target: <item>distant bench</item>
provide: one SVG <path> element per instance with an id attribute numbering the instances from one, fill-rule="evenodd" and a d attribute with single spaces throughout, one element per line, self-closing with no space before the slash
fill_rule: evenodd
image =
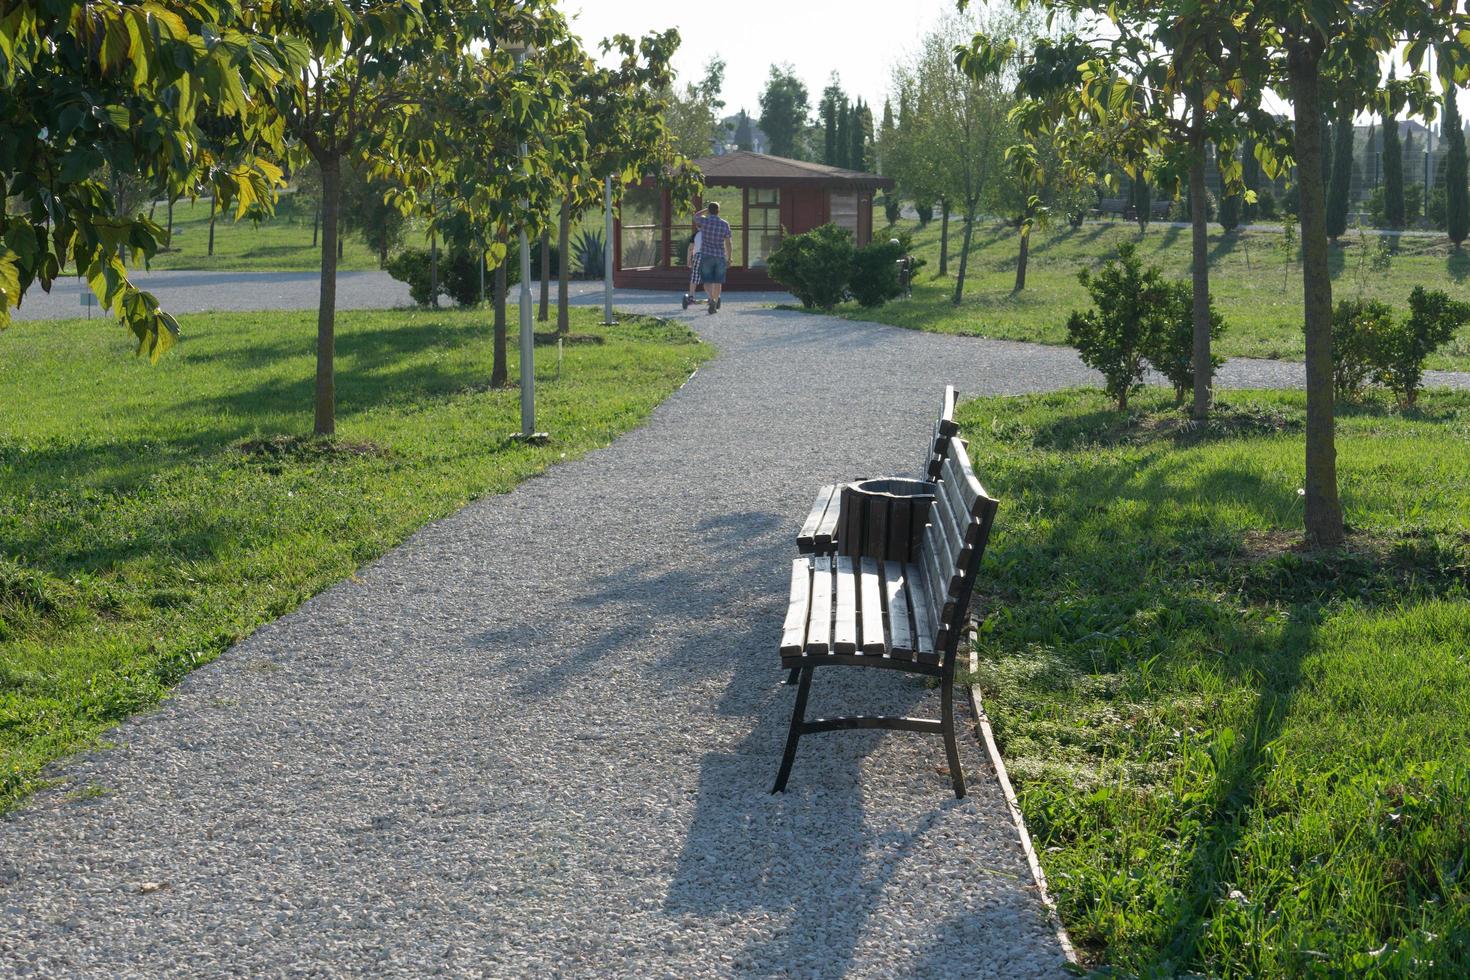
<path id="1" fill-rule="evenodd" d="M 890 729 L 943 735 L 954 794 L 963 798 L 965 786 L 954 733 L 953 688 L 959 642 L 968 622 L 968 609 L 997 506 L 976 477 L 953 419 L 955 392 L 949 388 L 925 465 L 934 499 L 910 560 L 893 560 L 893 538 L 874 535 L 871 548 L 868 535 L 835 531 L 843 522 L 840 512 L 831 526 L 837 555 L 825 549 L 825 540 L 813 532 L 811 553 L 793 561 L 789 603 L 780 641 L 781 666 L 800 675 L 784 754 L 773 792 L 784 792 L 802 735 L 849 729 Z M 805 715 L 814 669 L 825 666 L 858 666 L 883 668 L 936 677 L 941 683 L 941 717 L 937 719 L 888 716 L 859 716 L 807 719 Z M 831 488 L 822 516 L 843 498 L 837 488 Z"/>

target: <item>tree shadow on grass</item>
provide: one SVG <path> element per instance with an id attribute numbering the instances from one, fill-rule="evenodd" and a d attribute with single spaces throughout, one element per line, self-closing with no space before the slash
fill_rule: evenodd
<path id="1" fill-rule="evenodd" d="M 1470 276 L 1470 251 L 1457 247 L 1452 250 L 1446 257 L 1446 270 L 1448 274 L 1457 284 L 1462 283 Z"/>

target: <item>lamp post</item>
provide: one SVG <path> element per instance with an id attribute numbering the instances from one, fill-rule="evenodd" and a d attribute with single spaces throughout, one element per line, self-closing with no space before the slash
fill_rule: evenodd
<path id="1" fill-rule="evenodd" d="M 610 173 L 604 180 L 605 232 L 604 275 L 604 319 L 601 325 L 614 327 L 617 323 L 613 318 L 613 283 L 614 227 L 612 207 L 612 187 L 613 177 Z"/>
<path id="2" fill-rule="evenodd" d="M 525 226 L 525 216 L 529 210 L 529 200 L 523 197 L 520 202 L 523 217 L 519 231 L 520 263 L 520 283 L 519 306 L 520 321 L 519 340 L 521 438 L 527 441 L 545 441 L 547 433 L 537 433 L 535 426 L 535 388 L 534 333 L 530 284 L 530 253 L 528 237 Z M 517 72 L 521 70 L 530 47 L 520 40 L 507 41 L 504 46 L 513 55 Z M 523 141 L 517 150 L 523 164 L 528 151 L 527 146 Z"/>

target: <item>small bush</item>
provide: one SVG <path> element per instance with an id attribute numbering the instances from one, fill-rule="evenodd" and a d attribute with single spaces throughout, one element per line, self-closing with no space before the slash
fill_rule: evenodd
<path id="1" fill-rule="evenodd" d="M 1174 389 L 1177 401 L 1182 401 L 1194 387 L 1193 346 L 1193 290 L 1190 281 L 1175 281 L 1166 284 L 1166 302 L 1159 323 L 1146 341 L 1145 356 L 1149 363 L 1169 380 Z M 1213 352 L 1213 342 L 1218 341 L 1225 331 L 1224 318 L 1211 298 L 1209 309 L 1212 344 L 1211 367 L 1216 369 L 1225 361 Z"/>
<path id="2" fill-rule="evenodd" d="M 882 204 L 887 224 L 892 225 L 898 222 L 901 217 L 901 201 L 896 195 L 891 193 L 883 195 Z"/>
<path id="3" fill-rule="evenodd" d="M 1376 347 L 1375 379 L 1395 394 L 1403 406 L 1412 408 L 1422 385 L 1424 362 L 1430 354 L 1454 337 L 1455 333 L 1470 321 L 1470 304 L 1452 299 L 1442 291 L 1427 291 L 1421 286 L 1414 289 L 1409 300 L 1411 314 L 1405 319 L 1393 324 L 1379 337 Z"/>
<path id="4" fill-rule="evenodd" d="M 1431 188 L 1425 208 L 1425 218 L 1433 229 L 1442 230 L 1446 229 L 1447 211 L 1447 191 L 1442 183 Z"/>
<path id="5" fill-rule="evenodd" d="M 433 295 L 432 285 L 430 253 L 425 249 L 404 249 L 392 257 L 387 264 L 387 270 L 393 279 L 407 283 L 413 301 L 420 306 L 432 306 L 437 298 Z"/>
<path id="6" fill-rule="evenodd" d="M 1149 350 L 1159 332 L 1167 330 L 1172 299 L 1170 286 L 1156 267 L 1143 268 L 1134 243 L 1125 243 L 1119 247 L 1117 261 L 1109 260 L 1095 277 L 1083 269 L 1078 279 L 1091 295 L 1096 308 L 1085 312 L 1072 312 L 1067 325 L 1068 342 L 1077 349 L 1084 363 L 1104 374 L 1106 394 L 1117 400 L 1119 410 L 1126 410 L 1129 394 L 1142 386 Z"/>
<path id="7" fill-rule="evenodd" d="M 785 237 L 768 259 L 768 271 L 773 279 L 791 291 L 806 308 L 832 309 L 845 298 L 853 268 L 855 252 L 850 233 L 831 223 L 805 233 Z"/>
<path id="8" fill-rule="evenodd" d="M 918 220 L 920 227 L 924 227 L 933 220 L 935 211 L 933 202 L 917 202 L 915 206 Z"/>
<path id="9" fill-rule="evenodd" d="M 850 282 L 851 295 L 861 306 L 869 308 L 880 306 L 901 294 L 898 262 L 909 250 L 904 240 L 905 236 L 901 236 L 895 241 L 873 242 L 863 248 L 854 250 Z"/>
<path id="10" fill-rule="evenodd" d="M 440 275 L 442 283 L 442 291 L 451 297 L 457 305 L 464 307 L 473 306 L 482 301 L 481 288 L 484 283 L 484 299 L 489 300 L 493 287 L 492 272 L 487 270 L 482 274 L 481 269 L 482 257 L 478 251 L 457 250 L 440 256 Z M 509 258 L 511 265 L 509 272 L 514 281 L 519 281 L 519 263 L 514 250 Z"/>
<path id="11" fill-rule="evenodd" d="M 606 254 L 606 247 L 603 234 L 598 231 L 584 229 L 570 243 L 573 268 L 579 271 L 583 278 L 596 279 L 603 277 Z"/>
<path id="12" fill-rule="evenodd" d="M 1334 386 L 1339 397 L 1355 398 L 1360 396 L 1370 377 L 1378 360 L 1379 338 L 1392 327 L 1392 309 L 1380 301 L 1355 299 L 1339 301 L 1334 311 L 1332 329 L 1332 357 L 1334 368 Z"/>
<path id="13" fill-rule="evenodd" d="M 1256 206 L 1256 215 L 1263 219 L 1275 219 L 1278 211 L 1276 199 L 1273 193 L 1268 190 L 1258 190 Z"/>

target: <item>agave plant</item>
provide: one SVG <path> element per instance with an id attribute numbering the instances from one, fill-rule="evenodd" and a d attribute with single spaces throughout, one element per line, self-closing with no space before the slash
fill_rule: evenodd
<path id="1" fill-rule="evenodd" d="M 584 229 L 572 241 L 571 248 L 575 264 L 584 278 L 599 278 L 603 277 L 606 252 L 604 236 L 600 231 Z"/>

